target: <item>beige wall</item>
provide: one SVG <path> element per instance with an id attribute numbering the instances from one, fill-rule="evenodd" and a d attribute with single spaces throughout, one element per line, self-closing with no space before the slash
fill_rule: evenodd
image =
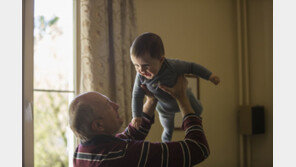
<path id="1" fill-rule="evenodd" d="M 225 167 L 235 167 L 239 165 L 239 156 L 237 120 L 238 92 L 238 63 L 236 11 L 236 0 L 150 0 L 136 0 L 135 2 L 138 30 L 138 34 L 145 32 L 153 32 L 158 34 L 162 37 L 165 47 L 166 53 L 166 57 L 179 59 L 196 62 L 206 67 L 221 77 L 221 84 L 217 87 L 207 81 L 202 80 L 200 89 L 201 101 L 204 108 L 203 116 L 206 135 L 210 144 L 211 154 L 209 158 L 198 166 Z M 248 2 L 248 5 L 254 13 L 248 17 L 250 21 L 250 29 L 251 33 L 249 41 L 251 65 L 251 104 L 261 104 L 267 107 L 267 128 L 268 132 L 266 134 L 252 137 L 252 163 L 257 166 L 272 164 L 272 54 L 272 18 L 272 9 L 270 12 L 270 7 L 272 7 L 272 1 L 265 2 L 257 2 L 255 0 Z M 158 120 L 157 120 L 151 131 L 148 140 L 156 142 L 160 140 L 162 128 Z M 173 140 L 178 140 L 184 137 L 183 131 L 175 131 Z M 267 19 L 268 23 L 262 23 Z M 265 151 L 271 152 L 266 154 Z M 258 3 L 262 5 L 257 6 Z"/>
<path id="2" fill-rule="evenodd" d="M 253 105 L 263 105 L 265 108 L 266 129 L 266 133 L 261 135 L 255 135 L 251 137 L 252 163 L 253 167 L 272 167 L 273 149 L 273 81 L 273 17 L 272 19 L 273 11 L 273 0 L 248 0 L 247 6 L 248 10 L 249 49 L 250 63 L 250 103 Z"/>
<path id="3" fill-rule="evenodd" d="M 238 104 L 237 95 L 237 81 L 237 70 L 236 29 L 235 4 L 230 0 L 225 1 L 217 0 L 213 1 L 203 0 L 195 1 L 197 0 L 172 0 L 166 1 L 152 0 L 146 1 L 142 0 L 138 0 L 136 4 L 138 24 L 138 32 L 140 33 L 148 31 L 157 33 L 162 37 L 166 51 L 166 56 L 170 58 L 177 58 L 198 63 L 206 67 L 221 77 L 222 82 L 219 86 L 215 86 L 207 81 L 201 81 L 201 101 L 204 107 L 203 118 L 204 116 L 204 125 L 206 133 L 211 150 L 211 156 L 200 166 L 213 166 L 226 167 L 237 166 L 238 162 L 238 138 L 236 124 L 236 108 Z M 152 130 L 149 137 L 153 141 L 160 141 L 161 127 L 158 120 Z M 181 139 L 184 137 L 182 132 L 175 132 L 174 139 Z"/>

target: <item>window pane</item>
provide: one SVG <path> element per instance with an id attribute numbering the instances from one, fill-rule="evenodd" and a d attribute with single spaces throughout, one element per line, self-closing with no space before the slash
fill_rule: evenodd
<path id="1" fill-rule="evenodd" d="M 34 134 L 34 161 L 36 167 L 57 167 L 68 166 L 67 142 L 68 110 L 69 99 L 73 97 L 73 93 L 62 93 L 36 92 L 35 90 L 34 97 Z"/>
<path id="2" fill-rule="evenodd" d="M 73 49 L 73 0 L 52 0 L 48 1 L 40 0 L 35 0 L 34 19 L 34 90 L 38 89 L 64 91 L 64 90 L 73 91 L 74 89 L 73 85 L 74 81 L 73 76 Z M 69 99 L 73 99 L 73 93 L 62 93 L 39 91 L 34 91 L 34 167 L 63 167 L 69 166 L 68 156 L 69 151 L 73 153 L 73 149 L 70 145 L 67 151 L 67 143 L 72 142 L 68 124 L 68 109 Z"/>
<path id="3" fill-rule="evenodd" d="M 40 0 L 35 0 L 34 33 L 34 89 L 52 89 L 73 90 L 73 85 L 68 83 L 73 80 L 73 0 L 52 0 L 48 1 Z"/>

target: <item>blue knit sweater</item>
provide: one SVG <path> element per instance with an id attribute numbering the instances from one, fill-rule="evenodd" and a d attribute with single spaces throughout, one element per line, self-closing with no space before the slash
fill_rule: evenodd
<path id="1" fill-rule="evenodd" d="M 183 61 L 175 59 L 165 59 L 158 73 L 155 77 L 151 79 L 147 79 L 138 73 L 137 72 L 136 76 L 133 89 L 132 100 L 132 111 L 133 117 L 141 117 L 143 108 L 143 101 L 145 94 L 143 90 L 140 85 L 145 84 L 148 90 L 153 93 L 158 101 L 158 105 L 160 105 L 165 111 L 170 112 L 179 112 L 179 108 L 177 103 L 175 99 L 170 95 L 159 88 L 158 85 L 161 84 L 169 87 L 173 87 L 176 83 L 177 79 L 179 75 L 188 74 L 192 74 L 202 78 L 208 80 L 212 72 L 200 65 L 195 63 Z"/>

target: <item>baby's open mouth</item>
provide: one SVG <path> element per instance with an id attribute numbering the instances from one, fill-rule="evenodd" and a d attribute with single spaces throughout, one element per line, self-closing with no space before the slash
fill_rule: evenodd
<path id="1" fill-rule="evenodd" d="M 152 75 L 149 73 L 143 73 L 142 75 L 146 77 L 150 77 Z"/>

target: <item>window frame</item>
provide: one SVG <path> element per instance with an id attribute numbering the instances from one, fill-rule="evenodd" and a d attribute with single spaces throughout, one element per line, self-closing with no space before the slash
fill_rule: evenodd
<path id="1" fill-rule="evenodd" d="M 22 26 L 23 31 L 22 44 L 23 48 L 22 53 L 22 62 L 23 66 L 22 83 L 23 87 L 22 92 L 22 129 L 22 162 L 23 166 L 34 166 L 34 116 L 33 112 L 34 92 L 34 32 L 34 0 L 22 0 L 22 7 L 23 11 Z M 73 57 L 73 73 L 74 77 L 73 81 L 74 91 L 74 96 L 79 95 L 80 85 L 80 41 L 80 0 L 73 0 L 73 50 L 74 48 Z M 68 146 L 69 152 L 69 167 L 73 166 L 72 162 L 72 157 L 76 146 L 78 142 L 76 138 L 72 132 L 71 138 L 73 139 L 72 146 Z"/>
<path id="2" fill-rule="evenodd" d="M 34 63 L 33 59 L 34 45 L 34 0 L 23 0 L 23 25 L 22 23 L 23 30 L 23 39 L 22 43 L 23 47 L 23 76 L 22 81 L 23 89 L 22 120 L 23 125 L 22 134 L 22 142 L 23 140 L 22 147 L 23 147 L 22 152 L 22 162 L 23 166 L 34 166 L 34 135 L 33 131 L 34 126 L 33 121 L 33 110 L 32 106 L 33 102 L 33 71 Z"/>

